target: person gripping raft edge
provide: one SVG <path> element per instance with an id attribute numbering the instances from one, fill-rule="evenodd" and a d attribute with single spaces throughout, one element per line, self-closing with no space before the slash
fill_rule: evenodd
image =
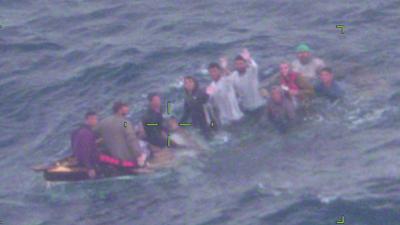
<path id="1" fill-rule="evenodd" d="M 147 98 L 148 98 L 149 105 L 148 109 L 145 114 L 142 118 L 142 123 L 144 127 L 145 135 L 145 140 L 150 144 L 158 148 L 162 148 L 167 147 L 167 136 L 163 129 L 164 123 L 163 125 L 164 119 L 161 110 L 161 96 L 157 93 L 150 93 Z"/>
<path id="2" fill-rule="evenodd" d="M 90 111 L 85 114 L 85 122 L 77 129 L 72 132 L 71 137 L 71 148 L 73 152 L 73 156 L 77 159 L 79 165 L 84 167 L 88 169 L 88 176 L 93 179 L 96 175 L 96 166 L 98 163 L 98 153 L 96 143 L 96 135 L 93 129 L 97 124 L 98 119 L 96 113 L 92 111 Z"/>
<path id="3" fill-rule="evenodd" d="M 146 159 L 146 155 L 142 151 L 132 125 L 130 121 L 126 117 L 129 111 L 129 108 L 127 104 L 122 102 L 115 102 L 113 106 L 113 112 L 114 114 L 104 119 L 100 122 L 96 128 L 97 132 L 102 139 L 106 148 L 105 150 L 113 157 L 122 160 L 137 162 L 139 166 L 143 165 Z"/>

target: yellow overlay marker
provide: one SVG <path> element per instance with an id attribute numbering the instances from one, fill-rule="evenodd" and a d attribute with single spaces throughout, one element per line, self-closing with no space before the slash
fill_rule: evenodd
<path id="1" fill-rule="evenodd" d="M 338 29 L 341 29 L 341 34 L 344 34 L 344 30 L 345 26 L 343 25 L 336 25 L 337 30 Z"/>
<path id="2" fill-rule="evenodd" d="M 345 223 L 345 219 L 344 216 L 343 217 L 342 215 L 340 219 L 336 221 L 336 224 L 344 224 Z"/>

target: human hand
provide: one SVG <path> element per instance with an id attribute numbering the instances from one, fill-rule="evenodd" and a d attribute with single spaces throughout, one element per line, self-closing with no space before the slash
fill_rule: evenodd
<path id="1" fill-rule="evenodd" d="M 251 55 L 247 48 L 244 48 L 241 53 L 241 56 L 247 61 L 249 61 L 251 59 Z"/>
<path id="2" fill-rule="evenodd" d="M 285 91 L 289 91 L 289 90 L 288 86 L 284 85 L 281 85 L 281 89 Z"/>
<path id="3" fill-rule="evenodd" d="M 206 93 L 209 95 L 213 95 L 215 92 L 216 91 L 214 87 L 212 86 L 208 86 L 206 89 Z"/>
<path id="4" fill-rule="evenodd" d="M 227 57 L 223 56 L 219 58 L 219 61 L 220 65 L 223 69 L 227 69 L 228 65 L 228 61 Z"/>
<path id="5" fill-rule="evenodd" d="M 290 95 L 294 96 L 298 95 L 298 90 L 289 90 Z"/>
<path id="6" fill-rule="evenodd" d="M 144 166 L 147 158 L 146 154 L 142 153 L 138 158 L 137 161 L 139 166 L 142 167 Z"/>
<path id="7" fill-rule="evenodd" d="M 96 175 L 96 171 L 94 169 L 90 169 L 89 171 L 88 169 L 88 176 L 93 179 L 93 177 L 94 179 Z"/>

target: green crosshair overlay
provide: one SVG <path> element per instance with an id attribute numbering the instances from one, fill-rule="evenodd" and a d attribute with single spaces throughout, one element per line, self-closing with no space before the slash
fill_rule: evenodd
<path id="1" fill-rule="evenodd" d="M 172 111 L 172 104 L 169 100 L 167 103 L 167 114 L 170 115 L 171 115 Z M 179 126 L 185 127 L 192 126 L 192 123 L 178 123 Z M 169 133 L 167 136 L 167 147 L 170 147 L 171 145 L 171 141 Z M 160 126 L 160 124 L 158 123 L 146 123 L 145 126 Z M 213 121 L 211 121 L 210 126 L 212 128 L 214 128 L 215 124 L 215 122 Z M 126 127 L 125 123 L 126 123 L 125 121 L 124 126 Z"/>
<path id="2" fill-rule="evenodd" d="M 344 30 L 345 26 L 343 25 L 336 25 L 336 28 L 341 30 L 341 34 L 344 34 Z"/>
<path id="3" fill-rule="evenodd" d="M 344 216 L 341 216 L 336 222 L 336 224 L 345 224 L 345 220 Z"/>

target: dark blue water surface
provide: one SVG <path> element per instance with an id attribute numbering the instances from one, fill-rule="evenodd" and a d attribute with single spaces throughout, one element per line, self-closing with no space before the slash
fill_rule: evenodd
<path id="1" fill-rule="evenodd" d="M 127 0 L 0 0 L 0 181 L 0 218 L 5 224 L 20 225 L 208 225 L 216 224 L 237 225 L 333 225 L 340 216 L 345 215 L 345 224 L 358 225 L 400 225 L 400 71 L 400 4 L 399 0 L 331 1 L 297 0 L 292 2 L 276 0 L 231 1 Z M 152 91 L 159 91 L 180 109 L 182 92 L 178 85 L 179 76 L 197 73 L 200 80 L 207 80 L 207 76 L 200 73 L 204 66 L 224 54 L 233 57 L 243 47 L 249 48 L 263 71 L 275 67 L 281 60 L 294 58 L 294 46 L 301 42 L 308 42 L 316 54 L 326 60 L 347 88 L 347 98 L 344 103 L 330 106 L 324 105 L 315 116 L 286 135 L 279 135 L 268 128 L 250 125 L 235 128 L 226 132 L 227 143 L 211 143 L 204 157 L 190 157 L 178 166 L 151 175 L 85 182 L 52 184 L 49 188 L 40 174 L 31 171 L 30 166 L 51 162 L 69 153 L 69 134 L 74 125 L 80 121 L 84 112 L 89 109 L 98 110 L 102 118 L 109 115 L 113 100 L 123 100 L 131 103 L 131 121 L 138 121 L 145 108 L 145 95 Z M 337 24 L 345 24 L 345 35 L 335 28 Z"/>

